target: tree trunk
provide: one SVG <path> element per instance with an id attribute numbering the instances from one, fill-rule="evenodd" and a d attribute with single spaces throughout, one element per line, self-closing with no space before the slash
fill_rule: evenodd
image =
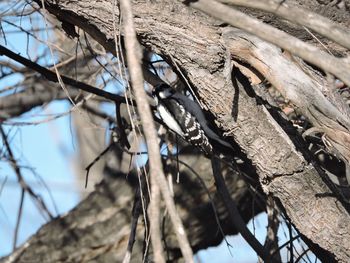
<path id="1" fill-rule="evenodd" d="M 313 125 L 322 127 L 326 123 L 325 134 L 330 137 L 336 132 L 342 133 L 344 142 L 350 142 L 348 120 L 341 124 L 337 122 L 338 110 L 336 106 L 324 109 L 317 107 L 317 98 L 324 98 L 313 79 L 325 79 L 311 72 L 307 74 L 298 67 L 297 61 L 287 61 L 284 54 L 276 47 L 233 28 L 221 24 L 213 19 L 178 2 L 165 1 L 133 1 L 133 10 L 135 17 L 135 24 L 139 39 L 142 45 L 165 58 L 190 85 L 195 87 L 198 96 L 205 109 L 211 113 L 218 127 L 229 141 L 238 145 L 244 154 L 251 162 L 252 174 L 257 174 L 263 191 L 279 203 L 293 224 L 301 233 L 317 255 L 331 257 L 340 262 L 350 262 L 350 251 L 349 247 L 350 231 L 348 208 L 342 204 L 333 195 L 326 177 L 305 148 L 304 143 L 290 124 L 284 121 L 283 114 L 270 107 L 254 94 L 260 93 L 259 86 L 252 87 L 242 74 L 232 65 L 241 66 L 238 62 L 248 63 L 257 70 L 259 74 L 267 75 L 268 69 L 275 74 L 270 76 L 269 81 L 282 91 L 287 98 L 300 102 L 298 97 L 293 97 L 290 92 L 292 87 L 300 97 L 304 79 L 308 84 L 316 100 L 308 105 L 300 103 L 302 113 L 309 118 Z M 117 179 L 104 181 L 91 195 L 69 214 L 46 225 L 32 238 L 11 256 L 1 262 L 11 262 L 9 258 L 14 257 L 16 262 L 23 262 L 33 260 L 69 261 L 82 260 L 97 261 L 120 260 L 126 248 L 129 233 L 130 213 L 130 206 L 132 202 L 132 188 L 121 177 L 126 175 L 119 174 Z M 58 1 L 45 0 L 45 8 L 60 20 L 75 25 L 87 32 L 111 53 L 115 53 L 113 22 L 117 27 L 120 16 L 118 6 L 113 6 L 112 1 Z M 196 195 L 190 202 L 183 192 L 187 184 L 177 184 L 177 201 L 194 251 L 217 243 L 222 237 L 213 234 L 216 224 L 210 211 L 210 205 L 206 202 L 204 206 L 195 209 Z M 245 210 L 244 191 L 248 191 L 246 187 L 236 190 L 238 183 L 228 184 L 246 220 L 254 216 L 249 209 Z M 301 77 L 294 80 L 277 71 L 279 67 L 287 64 Z M 170 238 L 171 258 L 177 258 L 179 252 L 174 238 Z M 224 234 L 236 232 L 230 225 L 223 223 Z M 138 234 L 138 242 L 143 239 L 143 230 L 139 223 Z M 227 180 L 231 182 L 237 180 L 236 176 L 228 173 Z M 218 210 L 221 218 L 227 218 L 219 203 Z M 275 63 L 269 62 L 268 52 L 272 52 Z M 303 1 L 304 6 L 312 5 L 316 1 Z M 191 195 L 198 185 L 186 190 Z M 290 86 L 280 84 L 279 79 L 284 79 Z M 141 253 L 141 243 L 136 248 L 137 253 Z M 116 13 L 116 21 L 113 21 L 113 9 Z M 247 42 L 251 43 L 254 48 L 247 48 Z M 311 245 L 316 243 L 321 249 L 316 248 Z M 201 192 L 200 198 L 204 198 L 205 194 Z M 41 6 L 41 0 L 36 1 Z M 348 18 L 348 14 L 341 14 Z M 339 48 L 340 53 L 345 51 Z"/>

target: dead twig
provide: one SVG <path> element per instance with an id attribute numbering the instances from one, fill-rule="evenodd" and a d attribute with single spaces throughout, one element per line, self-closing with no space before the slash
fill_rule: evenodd
<path id="1" fill-rule="evenodd" d="M 237 207 L 228 190 L 223 177 L 221 173 L 221 161 L 214 155 L 211 160 L 212 160 L 212 165 L 213 173 L 217 189 L 217 191 L 221 197 L 224 204 L 229 214 L 230 219 L 231 219 L 233 224 L 236 228 L 241 234 L 242 236 L 255 251 L 261 259 L 262 259 L 265 263 L 269 256 L 268 253 L 260 243 L 251 232 L 250 232 L 241 216 Z M 272 257 L 270 262 L 276 262 Z"/>
<path id="2" fill-rule="evenodd" d="M 22 189 L 19 208 L 18 213 L 15 230 L 14 236 L 13 249 L 17 248 L 16 247 L 18 235 L 19 228 L 23 210 L 23 205 L 24 197 L 26 192 L 35 200 L 39 208 L 46 213 L 51 220 L 53 219 L 53 216 L 47 207 L 43 199 L 33 191 L 31 187 L 26 183 L 22 175 L 21 170 L 15 158 L 7 138 L 7 136 L 1 125 L 0 126 L 0 131 L 2 138 L 3 143 L 5 146 L 8 156 L 10 164 L 14 170 L 17 177 L 18 182 L 20 185 Z"/>
<path id="3" fill-rule="evenodd" d="M 136 233 L 138 220 L 142 210 L 142 204 L 141 199 L 142 197 L 140 193 L 141 192 L 140 188 L 137 188 L 136 190 L 132 211 L 132 215 L 131 228 L 128 242 L 127 251 L 123 260 L 123 263 L 129 263 L 131 259 L 131 256 L 133 247 L 136 237 Z"/>
<path id="4" fill-rule="evenodd" d="M 48 69 L 43 67 L 38 64 L 27 59 L 13 52 L 0 44 L 0 55 L 4 55 L 41 74 L 50 81 L 57 82 L 59 81 L 56 73 Z M 125 102 L 125 98 L 103 90 L 94 87 L 83 82 L 78 81 L 67 76 L 61 75 L 60 77 L 63 83 L 67 84 L 71 86 L 96 95 L 112 101 L 119 102 Z"/>
<path id="5" fill-rule="evenodd" d="M 23 204 L 24 200 L 25 190 L 22 188 L 21 192 L 20 203 L 19 207 L 18 212 L 16 223 L 14 234 L 13 247 L 13 252 L 16 248 L 17 242 L 19 230 L 21 220 L 23 209 Z"/>
<path id="6" fill-rule="evenodd" d="M 141 65 L 141 51 L 138 43 L 136 37 L 130 1 L 126 0 L 120 1 L 124 24 L 124 29 L 125 43 L 128 66 L 137 104 L 137 107 L 141 120 L 148 150 L 150 167 L 152 194 L 151 205 L 151 211 L 159 210 L 159 204 L 156 203 L 159 187 L 161 192 L 171 219 L 182 253 L 186 262 L 193 262 L 193 253 L 188 241 L 184 228 L 175 206 L 174 201 L 170 193 L 163 171 L 160 154 L 157 141 L 157 135 L 150 107 L 147 101 L 147 96 L 144 89 Z M 151 223 L 151 235 L 155 262 L 165 262 L 164 256 L 162 252 L 159 224 L 155 225 L 153 220 L 159 221 L 159 216 L 156 218 L 152 218 L 150 213 Z M 154 231 L 156 231 L 156 236 Z"/>

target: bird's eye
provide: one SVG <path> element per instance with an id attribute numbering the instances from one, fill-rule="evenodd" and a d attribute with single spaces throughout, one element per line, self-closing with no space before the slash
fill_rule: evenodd
<path id="1" fill-rule="evenodd" d="M 166 98 L 167 98 L 167 96 L 166 92 L 162 91 L 160 92 L 159 93 L 159 97 L 163 99 Z"/>

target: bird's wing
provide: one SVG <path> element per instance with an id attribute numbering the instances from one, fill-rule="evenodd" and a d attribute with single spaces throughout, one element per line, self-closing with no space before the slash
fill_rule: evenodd
<path id="1" fill-rule="evenodd" d="M 173 98 L 179 102 L 179 104 L 183 105 L 185 109 L 193 115 L 195 116 L 199 123 L 203 125 L 205 123 L 206 125 L 207 121 L 204 114 L 202 109 L 201 108 L 198 103 L 190 99 L 186 96 L 178 92 L 176 92 L 170 97 Z"/>
<path id="2" fill-rule="evenodd" d="M 186 96 L 180 93 L 176 92 L 176 93 L 171 96 L 171 97 L 180 102 L 179 104 L 183 105 L 186 110 L 196 117 L 197 121 L 201 124 L 201 126 L 205 133 L 209 138 L 226 147 L 233 150 L 233 149 L 232 145 L 222 139 L 209 127 L 206 119 L 202 109 L 201 108 L 196 102 L 190 99 Z"/>
<path id="3" fill-rule="evenodd" d="M 205 153 L 210 154 L 212 150 L 212 147 L 205 133 L 206 132 L 202 130 L 202 126 L 192 114 L 186 110 L 184 106 L 180 103 L 173 99 L 165 99 L 163 102 L 165 106 L 172 115 L 176 118 L 179 125 L 184 133 L 184 138 L 193 145 L 200 147 Z"/>

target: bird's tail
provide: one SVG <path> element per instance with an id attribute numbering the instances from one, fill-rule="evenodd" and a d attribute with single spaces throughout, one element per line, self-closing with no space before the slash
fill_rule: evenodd
<path id="1" fill-rule="evenodd" d="M 234 150 L 233 146 L 229 143 L 220 138 L 219 136 L 206 125 L 204 126 L 202 126 L 202 127 L 204 131 L 207 136 L 208 137 L 221 145 L 232 150 Z"/>

